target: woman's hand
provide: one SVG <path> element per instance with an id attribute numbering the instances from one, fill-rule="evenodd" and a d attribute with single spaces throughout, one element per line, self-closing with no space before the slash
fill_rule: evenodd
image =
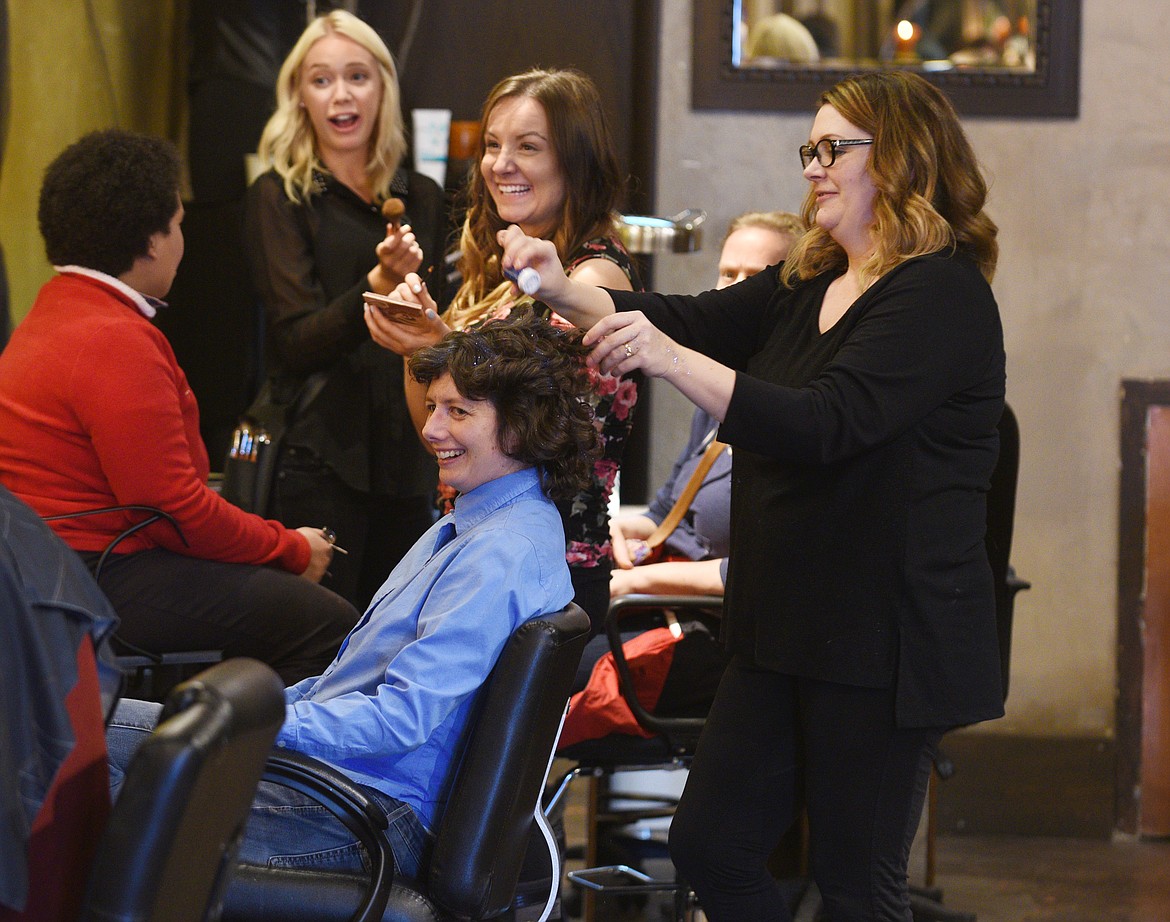
<path id="1" fill-rule="evenodd" d="M 386 236 L 374 249 L 379 263 L 367 276 L 371 289 L 380 294 L 389 294 L 396 286 L 404 281 L 409 273 L 413 273 L 421 266 L 423 259 L 423 251 L 409 225 L 398 225 L 394 223 L 388 223 Z"/>
<path id="2" fill-rule="evenodd" d="M 663 377 L 679 369 L 684 360 L 681 347 L 651 324 L 641 312 L 630 311 L 604 317 L 586 333 L 582 343 L 593 348 L 587 362 L 604 373 L 620 375 L 639 369 L 651 377 Z"/>
<path id="3" fill-rule="evenodd" d="M 614 562 L 619 569 L 630 569 L 636 565 L 638 543 L 645 547 L 645 541 L 655 529 L 656 523 L 646 515 L 635 514 L 611 518 L 610 524 L 611 545 Z"/>
<path id="4" fill-rule="evenodd" d="M 528 292 L 579 328 L 586 329 L 615 310 L 612 299 L 605 289 L 580 281 L 570 280 L 565 274 L 554 244 L 549 241 L 526 236 L 518 226 L 512 225 L 497 234 L 497 240 L 504 249 L 501 266 L 507 271 L 531 268 L 539 274 L 539 284 L 536 290 Z M 628 287 L 628 281 L 623 281 L 617 287 Z M 519 286 L 513 284 L 513 292 L 520 293 Z"/>
<path id="5" fill-rule="evenodd" d="M 626 595 L 637 593 L 642 591 L 640 586 L 642 574 L 631 569 L 615 569 L 611 572 L 610 581 L 610 598 L 614 599 Z"/>
<path id="6" fill-rule="evenodd" d="M 313 583 L 319 583 L 325 574 L 332 559 L 334 552 L 333 542 L 327 538 L 324 530 L 320 528 L 300 527 L 295 530 L 308 541 L 310 549 L 310 560 L 308 566 L 301 576 Z"/>
<path id="7" fill-rule="evenodd" d="M 436 344 L 449 330 L 446 324 L 439 318 L 436 305 L 420 278 L 415 273 L 408 273 L 405 280 L 390 293 L 400 300 L 419 304 L 423 310 L 421 324 L 411 324 L 389 319 L 378 310 L 366 304 L 364 316 L 366 324 L 374 341 L 381 346 L 407 358 L 420 348 Z"/>
<path id="8" fill-rule="evenodd" d="M 568 282 L 554 244 L 550 241 L 527 236 L 516 224 L 497 233 L 497 240 L 504 249 L 501 264 L 504 270 L 520 270 L 528 267 L 539 273 L 540 287 L 534 292 L 527 292 L 538 300 L 553 305 L 568 287 Z M 513 282 L 513 294 L 518 297 L 523 293 L 517 284 Z"/>

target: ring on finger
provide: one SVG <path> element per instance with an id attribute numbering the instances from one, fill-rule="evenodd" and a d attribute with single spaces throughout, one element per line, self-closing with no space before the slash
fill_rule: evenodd
<path id="1" fill-rule="evenodd" d="M 634 351 L 628 341 L 624 345 L 625 354 L 627 358 L 634 356 Z"/>

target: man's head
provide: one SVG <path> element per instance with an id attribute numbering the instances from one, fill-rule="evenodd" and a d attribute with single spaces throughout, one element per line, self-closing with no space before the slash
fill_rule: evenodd
<path id="1" fill-rule="evenodd" d="M 535 316 L 529 308 L 519 308 L 504 320 L 492 321 L 474 329 L 449 333 L 438 345 L 416 351 L 409 364 L 412 377 L 427 386 L 428 421 L 422 434 L 438 452 L 441 478 L 463 493 L 513 470 L 534 466 L 540 469 L 545 493 L 555 498 L 568 498 L 588 485 L 599 443 L 588 398 L 590 388 L 579 331 L 560 329 Z"/>
<path id="2" fill-rule="evenodd" d="M 62 152 L 46 169 L 39 200 L 38 219 L 49 261 L 55 265 L 78 265 L 119 278 L 132 270 L 139 259 L 151 261 L 139 290 L 158 298 L 167 293 L 182 255 L 182 236 L 177 224 L 183 215 L 179 195 L 179 157 L 173 145 L 160 139 L 114 129 L 89 133 Z"/>
<path id="3" fill-rule="evenodd" d="M 791 245 L 806 229 L 801 217 L 789 212 L 774 211 L 770 212 L 749 212 L 732 219 L 723 242 L 719 265 L 719 279 L 716 287 L 720 289 L 740 281 L 784 260 Z"/>

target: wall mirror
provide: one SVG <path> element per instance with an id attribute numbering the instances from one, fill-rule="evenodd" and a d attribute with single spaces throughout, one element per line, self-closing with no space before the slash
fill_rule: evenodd
<path id="1" fill-rule="evenodd" d="M 811 112 L 820 93 L 846 75 L 865 69 L 905 68 L 913 70 L 945 89 L 961 114 L 978 116 L 1077 117 L 1079 101 L 1080 0 L 694 0 L 694 44 L 692 103 L 695 109 L 738 109 Z"/>

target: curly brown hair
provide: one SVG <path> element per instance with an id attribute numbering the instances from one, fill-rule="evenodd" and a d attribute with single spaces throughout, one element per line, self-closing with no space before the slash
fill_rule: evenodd
<path id="1" fill-rule="evenodd" d="M 425 386 L 448 372 L 461 395 L 471 400 L 490 400 L 497 413 L 497 442 L 509 457 L 539 469 L 544 492 L 553 499 L 568 499 L 591 483 L 593 461 L 601 445 L 588 399 L 590 386 L 584 359 L 589 351 L 581 344 L 582 330 L 557 328 L 538 317 L 529 306 L 516 308 L 507 318 L 490 321 L 471 330 L 451 332 L 436 345 L 415 351 L 408 364 L 412 377 Z"/>
<path id="2" fill-rule="evenodd" d="M 973 258 L 989 282 L 994 275 L 998 253 L 996 224 L 983 211 L 988 189 L 973 151 L 950 102 L 942 91 L 915 73 L 896 71 L 859 74 L 847 78 L 821 95 L 819 106 L 830 105 L 851 123 L 874 137 L 868 169 L 875 187 L 873 237 L 876 246 L 863 271 L 870 282 L 910 258 L 948 248 L 959 249 Z M 812 229 L 791 250 L 780 277 L 788 284 L 813 277 L 826 270 L 845 267 L 846 255 L 830 236 L 815 224 L 816 198 L 811 187 L 801 212 Z"/>

